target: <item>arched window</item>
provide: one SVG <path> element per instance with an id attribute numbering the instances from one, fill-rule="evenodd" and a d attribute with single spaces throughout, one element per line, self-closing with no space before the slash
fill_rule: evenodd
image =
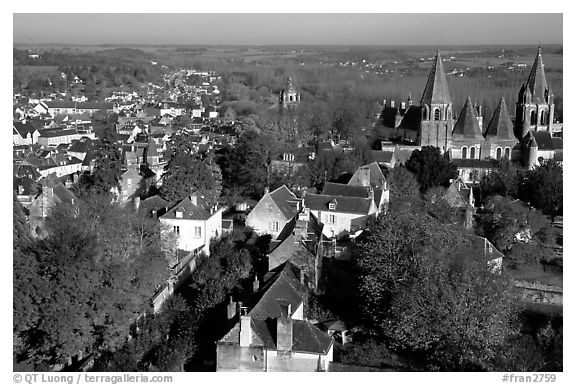
<path id="1" fill-rule="evenodd" d="M 436 108 L 435 110 L 434 108 L 434 120 L 436 121 L 440 120 L 440 109 Z"/>
<path id="2" fill-rule="evenodd" d="M 502 148 L 498 147 L 496 153 L 496 159 L 499 160 L 501 159 L 502 155 Z"/>
<path id="3" fill-rule="evenodd" d="M 423 120 L 429 120 L 429 113 L 428 106 L 424 106 L 423 111 Z"/>
<path id="4" fill-rule="evenodd" d="M 467 147 L 462 147 L 462 159 L 467 159 Z"/>
<path id="5" fill-rule="evenodd" d="M 470 157 L 471 159 L 475 159 L 475 149 L 476 151 L 475 147 L 471 147 L 470 150 Z"/>
<path id="6" fill-rule="evenodd" d="M 446 120 L 451 120 L 452 116 L 451 112 L 451 108 L 449 107 L 447 107 L 446 114 Z"/>
<path id="7" fill-rule="evenodd" d="M 505 149 L 505 159 L 510 160 L 510 149 L 511 148 L 507 147 Z"/>
<path id="8" fill-rule="evenodd" d="M 541 121 L 540 124 L 543 125 L 547 125 L 548 117 L 548 113 L 546 111 L 542 111 L 541 117 Z"/>
<path id="9" fill-rule="evenodd" d="M 532 110 L 530 114 L 530 125 L 535 125 L 537 124 L 537 120 L 536 111 L 534 110 Z"/>
<path id="10" fill-rule="evenodd" d="M 543 125 L 546 123 L 544 121 L 545 115 L 544 111 L 541 111 L 540 114 L 540 123 L 538 124 Z"/>

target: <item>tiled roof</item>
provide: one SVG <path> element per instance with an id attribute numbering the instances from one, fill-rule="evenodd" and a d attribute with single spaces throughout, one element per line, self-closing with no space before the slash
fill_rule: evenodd
<path id="1" fill-rule="evenodd" d="M 13 129 L 14 129 L 24 138 L 29 134 L 31 134 L 38 129 L 30 122 L 23 123 L 21 122 L 14 122 L 13 125 Z"/>
<path id="2" fill-rule="evenodd" d="M 438 49 L 424 90 L 424 92 L 420 103 L 421 105 L 444 104 L 450 104 L 451 102 L 447 81 L 439 51 Z"/>
<path id="3" fill-rule="evenodd" d="M 376 188 L 380 188 L 384 187 L 386 180 L 377 162 L 374 162 L 367 165 L 362 166 L 357 169 L 352 177 L 348 183 L 349 185 L 364 186 L 368 183 L 371 187 Z"/>
<path id="4" fill-rule="evenodd" d="M 327 354 L 333 343 L 333 339 L 308 321 L 292 319 L 293 330 L 292 351 L 297 352 L 319 354 Z M 260 340 L 255 345 L 261 345 L 264 349 L 276 350 L 277 320 L 272 318 L 264 319 L 251 318 L 251 328 L 256 336 Z M 227 334 L 220 342 L 238 344 L 240 339 L 240 322 L 238 322 Z"/>
<path id="5" fill-rule="evenodd" d="M 469 97 L 467 100 L 454 126 L 452 133 L 456 140 L 458 136 L 468 139 L 475 139 L 482 140 L 484 139 L 477 118 L 477 114 Z"/>
<path id="6" fill-rule="evenodd" d="M 408 109 L 404 115 L 401 122 L 399 127 L 406 130 L 410 130 L 417 131 L 421 125 L 422 117 L 422 107 L 413 105 L 408 108 Z"/>
<path id="7" fill-rule="evenodd" d="M 322 191 L 322 195 L 343 196 L 365 198 L 369 198 L 370 196 L 369 187 L 359 186 L 355 185 L 326 182 Z"/>
<path id="8" fill-rule="evenodd" d="M 545 151 L 550 151 L 555 150 L 553 139 L 550 133 L 545 131 L 536 131 L 532 133 L 534 137 L 538 146 L 538 150 Z"/>
<path id="9" fill-rule="evenodd" d="M 103 102 L 83 102 L 61 101 L 47 101 L 46 104 L 48 108 L 65 108 L 88 109 L 93 109 L 97 110 L 102 109 L 113 109 L 113 103 Z"/>
<path id="10" fill-rule="evenodd" d="M 485 134 L 486 138 L 493 137 L 500 139 L 515 139 L 512 122 L 504 98 L 502 97 L 486 129 Z"/>
<path id="11" fill-rule="evenodd" d="M 74 135 L 78 135 L 78 131 L 75 129 L 62 129 L 58 128 L 56 129 L 47 129 L 42 131 L 40 135 L 40 137 L 47 138 L 51 138 L 65 136 Z"/>
<path id="12" fill-rule="evenodd" d="M 555 150 L 559 150 L 563 149 L 563 138 L 557 137 L 552 137 L 553 146 Z"/>
<path id="13" fill-rule="evenodd" d="M 373 199 L 371 198 L 348 197 L 317 194 L 307 194 L 305 197 L 305 206 L 311 210 L 328 211 L 330 202 L 334 200 L 337 202 L 335 212 L 346 213 L 350 213 L 364 215 L 368 215 Z"/>
<path id="14" fill-rule="evenodd" d="M 269 193 L 270 198 L 271 198 L 282 213 L 287 219 L 291 219 L 296 215 L 298 211 L 295 204 L 289 202 L 296 200 L 296 196 L 284 185 Z"/>
<path id="15" fill-rule="evenodd" d="M 210 212 L 211 207 L 202 196 L 197 196 L 197 205 L 194 205 L 189 197 L 187 197 L 182 200 L 163 215 L 162 214 L 162 218 L 176 219 L 180 219 L 207 220 L 214 214 Z M 182 218 L 176 218 L 176 212 L 178 211 L 182 212 Z"/>
<path id="16" fill-rule="evenodd" d="M 495 168 L 498 166 L 498 162 L 492 159 L 488 160 L 474 159 L 451 159 L 451 162 L 459 168 L 484 168 L 486 169 L 491 168 Z"/>
<path id="17" fill-rule="evenodd" d="M 141 201 L 139 211 L 143 212 L 148 214 L 155 210 L 159 211 L 166 208 L 170 203 L 156 195 L 153 196 Z"/>
<path id="18" fill-rule="evenodd" d="M 266 279 L 260 290 L 256 292 L 252 298 L 250 298 L 248 304 L 254 304 L 248 315 L 257 318 L 263 319 L 280 317 L 281 311 L 279 300 L 285 301 L 291 305 L 292 313 L 296 310 L 303 301 L 303 296 L 306 290 L 296 275 L 300 273 L 295 266 L 290 262 L 286 262 L 273 271 L 271 276 Z"/>
<path id="19" fill-rule="evenodd" d="M 371 156 L 376 162 L 381 163 L 390 163 L 392 160 L 394 156 L 394 150 L 390 151 L 384 150 L 380 151 L 376 150 L 372 150 L 371 152 Z"/>

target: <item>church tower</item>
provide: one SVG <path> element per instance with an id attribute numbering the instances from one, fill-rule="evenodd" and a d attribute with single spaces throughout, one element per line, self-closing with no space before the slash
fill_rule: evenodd
<path id="1" fill-rule="evenodd" d="M 432 145 L 437 147 L 444 151 L 448 150 L 451 146 L 452 133 L 454 122 L 453 123 L 452 103 L 444 70 L 442 60 L 438 49 L 420 102 L 422 115 L 422 119 L 418 136 L 418 141 L 419 145 L 424 146 Z"/>
<path id="2" fill-rule="evenodd" d="M 280 94 L 280 101 L 279 99 L 281 109 L 289 107 L 293 107 L 297 105 L 300 101 L 300 93 L 296 91 L 292 81 L 292 77 L 289 75 L 287 78 L 286 85 L 285 89 L 282 90 Z"/>
<path id="3" fill-rule="evenodd" d="M 527 82 L 523 84 L 519 92 L 516 106 L 515 133 L 517 138 L 521 140 L 527 135 L 529 131 L 544 131 L 551 132 L 552 128 L 554 112 L 554 98 L 551 88 L 546 81 L 541 52 L 541 48 L 539 46 L 537 54 L 529 75 Z"/>

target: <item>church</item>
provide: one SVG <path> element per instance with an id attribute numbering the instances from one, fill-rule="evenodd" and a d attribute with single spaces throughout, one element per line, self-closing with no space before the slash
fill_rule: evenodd
<path id="1" fill-rule="evenodd" d="M 437 50 L 419 105 L 414 104 L 411 97 L 398 104 L 384 100 L 383 110 L 375 127 L 376 139 L 386 146 L 399 146 L 417 148 L 424 146 L 435 146 L 448 155 L 458 165 L 487 165 L 501 159 L 507 159 L 519 163 L 525 167 L 532 167 L 542 160 L 551 158 L 561 160 L 562 152 L 562 124 L 554 122 L 554 99 L 552 91 L 546 80 L 540 46 L 527 81 L 521 87 L 516 105 L 516 112 L 514 122 L 503 97 L 499 103 L 487 125 L 484 126 L 480 107 L 467 98 L 461 111 L 455 115 L 440 50 Z"/>

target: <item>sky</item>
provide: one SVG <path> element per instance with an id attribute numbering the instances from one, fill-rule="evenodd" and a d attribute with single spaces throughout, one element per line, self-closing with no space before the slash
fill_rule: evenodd
<path id="1" fill-rule="evenodd" d="M 13 13 L 13 42 L 37 44 L 52 43 L 77 44 L 220 44 L 247 45 L 281 44 L 384 45 L 456 45 L 479 44 L 563 44 L 563 13 L 547 14 L 522 14 L 500 13 L 490 14 L 468 13 L 399 13 L 395 14 L 374 12 L 366 13 L 346 13 L 178 13 Z"/>

